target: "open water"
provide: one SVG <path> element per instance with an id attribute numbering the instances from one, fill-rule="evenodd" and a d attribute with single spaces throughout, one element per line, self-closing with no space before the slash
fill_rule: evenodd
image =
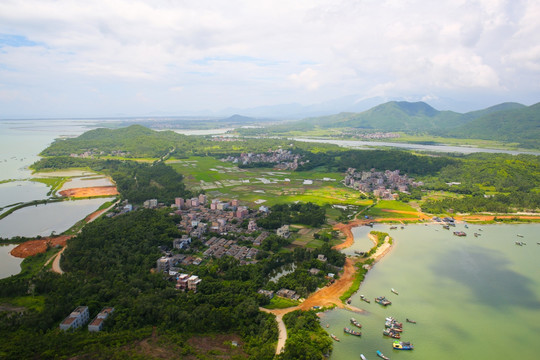
<path id="1" fill-rule="evenodd" d="M 403 229 L 389 230 L 389 226 L 379 226 L 378 230 L 387 231 L 395 240 L 395 247 L 368 274 L 358 293 L 353 296 L 352 305 L 365 309 L 367 314 L 357 314 L 339 309 L 326 312 L 322 316 L 321 322 L 326 330 L 337 335 L 342 341 L 335 343 L 330 360 L 358 359 L 361 352 L 369 359 L 375 359 L 377 349 L 392 359 L 538 359 L 537 339 L 540 332 L 540 247 L 540 224 L 510 225 L 469 225 L 468 230 L 462 223 L 449 231 L 435 225 L 408 225 Z M 393 316 L 403 323 L 404 332 L 401 340 L 412 342 L 416 348 L 412 351 L 398 351 L 392 349 L 393 339 L 382 336 L 386 316 Z M 353 316 L 363 325 L 361 338 L 345 334 L 342 327 L 351 327 L 349 320 Z M 392 301 L 392 305 L 385 308 L 374 302 L 374 298 L 382 295 Z M 468 235 L 464 237 L 456 237 L 451 232 L 457 230 L 465 231 Z M 371 304 L 360 301 L 359 294 L 363 294 L 371 300 Z M 406 318 L 417 320 L 417 325 L 405 323 Z M 514 241 L 523 241 L 528 245 L 516 246 Z M 392 294 L 391 287 L 398 291 L 399 295 Z M 482 235 L 477 237 L 472 236 L 474 232 Z"/>

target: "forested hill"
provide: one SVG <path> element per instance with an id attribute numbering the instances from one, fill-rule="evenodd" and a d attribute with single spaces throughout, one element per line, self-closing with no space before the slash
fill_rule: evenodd
<path id="1" fill-rule="evenodd" d="M 46 157 L 78 155 L 86 154 L 95 158 L 109 155 L 126 158 L 160 158 L 170 153 L 177 157 L 185 157 L 195 155 L 210 155 L 249 152 L 265 152 L 272 148 L 299 148 L 338 149 L 337 145 L 323 144 L 311 144 L 291 141 L 286 139 L 240 139 L 236 141 L 214 141 L 209 137 L 183 135 L 170 131 L 155 131 L 140 125 L 132 125 L 127 127 L 116 129 L 101 128 L 89 131 L 75 138 L 65 139 L 58 139 L 40 154 Z"/>
<path id="2" fill-rule="evenodd" d="M 521 147 L 540 148 L 540 103 L 527 107 L 522 107 L 504 110 L 490 113 L 475 119 L 465 124 L 448 131 L 446 135 L 461 138 L 474 138 L 519 143 Z"/>
<path id="3" fill-rule="evenodd" d="M 318 128 L 322 129 L 335 128 L 352 128 L 363 129 L 367 131 L 400 131 L 410 134 L 416 134 L 420 133 L 446 137 L 471 138 L 501 141 L 515 143 L 522 147 L 533 148 L 540 148 L 540 108 L 538 104 L 527 107 L 521 104 L 508 102 L 480 110 L 464 113 L 449 111 L 440 111 L 423 102 L 400 102 L 392 101 L 377 106 L 361 113 L 344 113 L 328 116 L 304 119 L 300 121 L 272 126 L 265 129 L 269 134 L 287 133 L 289 131 L 308 131 Z"/>

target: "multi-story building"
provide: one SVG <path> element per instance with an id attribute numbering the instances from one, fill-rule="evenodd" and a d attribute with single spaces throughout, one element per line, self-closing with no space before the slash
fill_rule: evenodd
<path id="1" fill-rule="evenodd" d="M 92 332 L 96 332 L 101 331 L 105 320 L 114 311 L 114 307 L 104 307 L 92 321 L 88 326 L 88 331 Z"/>
<path id="2" fill-rule="evenodd" d="M 75 329 L 80 327 L 86 323 L 89 319 L 89 311 L 87 306 L 79 306 L 67 317 L 60 323 L 60 329 L 66 331 L 66 330 Z"/>

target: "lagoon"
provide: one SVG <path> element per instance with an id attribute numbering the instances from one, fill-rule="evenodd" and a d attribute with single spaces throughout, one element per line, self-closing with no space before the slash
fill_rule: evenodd
<path id="1" fill-rule="evenodd" d="M 314 139 L 312 138 L 292 138 L 296 141 L 325 143 L 338 145 L 344 147 L 362 149 L 368 149 L 376 147 L 389 147 L 412 150 L 439 152 L 450 153 L 460 153 L 467 154 L 483 152 L 486 153 L 502 153 L 514 155 L 523 154 L 540 155 L 540 152 L 521 150 L 508 150 L 485 148 L 481 148 L 469 146 L 435 145 L 416 144 L 391 142 L 368 141 L 352 140 Z"/>
<path id="2" fill-rule="evenodd" d="M 341 343 L 335 343 L 330 360 L 358 359 L 360 353 L 374 359 L 378 349 L 392 359 L 533 359 L 538 357 L 535 342 L 540 331 L 540 260 L 540 245 L 536 245 L 540 224 L 512 225 L 469 225 L 468 230 L 461 224 L 455 229 L 467 232 L 468 237 L 458 237 L 436 225 L 409 225 L 403 229 L 389 230 L 390 225 L 381 225 L 377 230 L 389 232 L 395 240 L 395 246 L 389 254 L 373 267 L 367 276 L 358 293 L 354 295 L 352 305 L 368 310 L 366 315 L 355 314 L 345 310 L 332 310 L 323 314 L 321 321 L 325 329 L 341 338 Z M 403 352 L 392 350 L 392 339 L 383 336 L 384 318 L 391 315 L 404 323 L 403 341 L 412 341 L 416 350 Z M 363 324 L 362 338 L 343 334 L 343 326 L 350 326 L 349 317 L 354 317 Z M 394 303 L 386 308 L 375 303 L 374 298 L 383 295 Z M 370 305 L 360 301 L 359 294 L 363 294 L 372 300 Z M 524 241 L 528 245 L 518 247 L 513 243 L 517 240 Z M 414 319 L 419 323 L 415 325 L 405 323 L 406 318 Z M 391 294 L 390 288 L 395 288 L 400 295 Z M 474 232 L 481 233 L 479 237 L 472 236 Z"/>
<path id="3" fill-rule="evenodd" d="M 110 201 L 115 198 L 98 198 L 94 199 L 66 201 L 37 205 L 23 208 L 13 213 L 0 221 L 0 237 L 5 238 L 10 238 L 16 236 L 33 237 L 38 235 L 43 236 L 48 236 L 53 232 L 59 234 L 67 230 L 77 222 L 83 219 L 89 214 L 96 210 L 105 202 Z"/>

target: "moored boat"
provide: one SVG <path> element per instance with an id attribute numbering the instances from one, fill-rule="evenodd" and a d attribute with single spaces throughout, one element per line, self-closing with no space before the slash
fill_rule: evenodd
<path id="1" fill-rule="evenodd" d="M 389 357 L 385 356 L 381 351 L 377 350 L 376 352 L 379 357 L 385 360 L 390 360 Z"/>
<path id="2" fill-rule="evenodd" d="M 463 237 L 467 235 L 465 232 L 461 231 L 457 231 L 453 232 L 454 235 L 459 237 Z"/>
<path id="3" fill-rule="evenodd" d="M 355 318 L 351 318 L 350 320 L 351 324 L 352 324 L 357 327 L 360 328 L 362 328 L 362 326 Z"/>
<path id="4" fill-rule="evenodd" d="M 336 336 L 334 334 L 330 334 L 330 337 L 334 340 L 338 342 L 340 342 L 340 339 Z"/>
<path id="5" fill-rule="evenodd" d="M 414 345 L 409 342 L 404 342 L 396 340 L 393 344 L 393 349 L 400 350 L 413 350 L 414 347 L 412 346 Z"/>
<path id="6" fill-rule="evenodd" d="M 391 329 L 384 329 L 383 331 L 383 335 L 386 336 L 396 339 L 400 339 L 401 337 L 400 333 L 396 332 Z"/>
<path id="7" fill-rule="evenodd" d="M 344 332 L 351 335 L 357 336 L 361 336 L 361 332 L 356 331 L 351 329 L 347 327 L 344 327 Z"/>
<path id="8" fill-rule="evenodd" d="M 376 298 L 375 297 L 375 301 L 381 305 L 385 306 L 393 304 L 391 302 L 383 296 L 381 296 Z"/>
<path id="9" fill-rule="evenodd" d="M 360 295 L 361 300 L 367 303 L 370 303 L 370 300 L 366 297 L 364 295 Z"/>

